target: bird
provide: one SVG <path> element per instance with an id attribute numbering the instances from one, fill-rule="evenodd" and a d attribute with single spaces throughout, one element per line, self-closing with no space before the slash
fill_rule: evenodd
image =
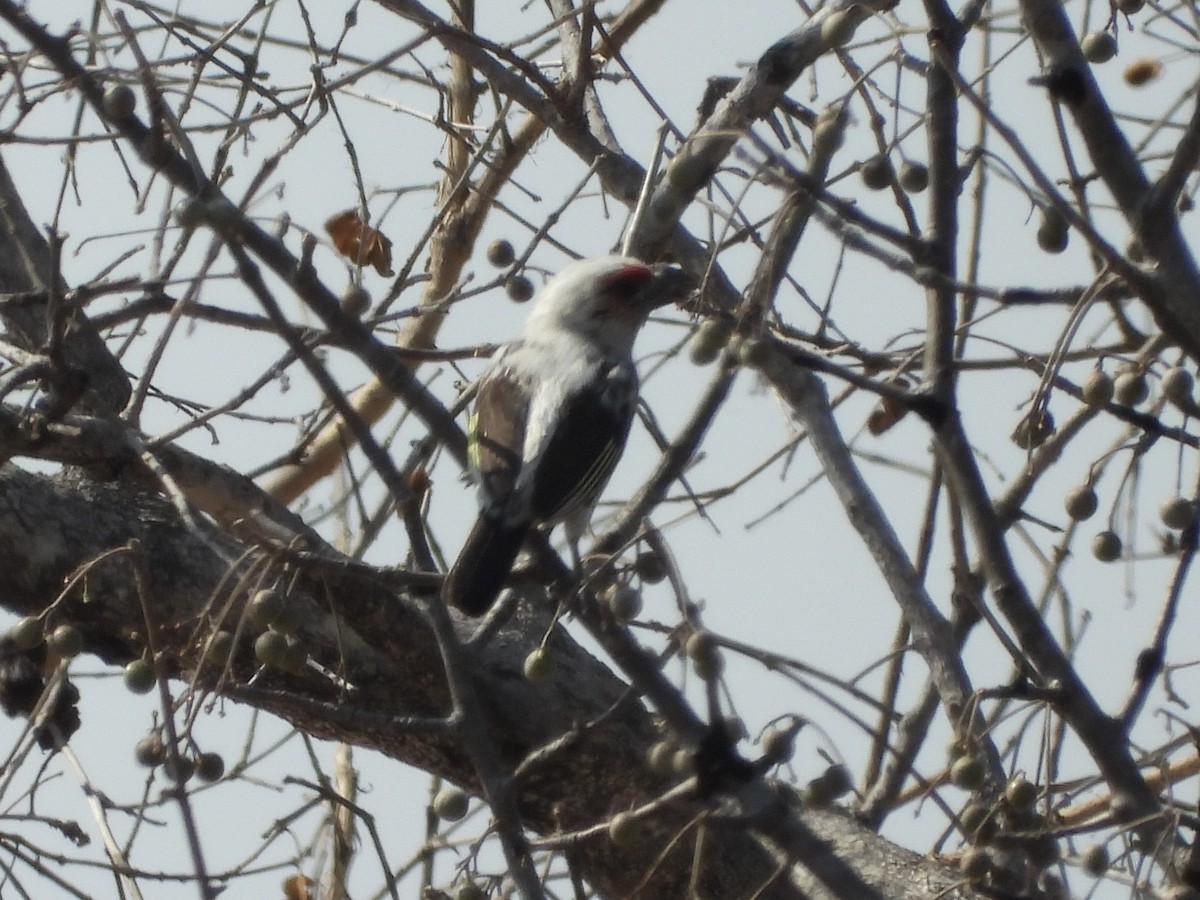
<path id="1" fill-rule="evenodd" d="M 536 296 L 520 336 L 497 351 L 480 376 L 468 431 L 468 465 L 478 489 L 479 514 L 444 582 L 442 600 L 474 618 L 487 612 L 501 591 L 531 530 L 562 523 L 578 564 L 578 544 L 588 526 L 594 506 L 624 448 L 638 398 L 638 375 L 632 356 L 635 339 L 652 310 L 685 297 L 691 281 L 677 266 L 649 265 L 633 257 L 612 255 L 575 261 L 550 278 Z"/>

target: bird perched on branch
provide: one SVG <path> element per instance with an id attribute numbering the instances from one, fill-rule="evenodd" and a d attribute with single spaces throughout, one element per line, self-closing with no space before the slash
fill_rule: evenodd
<path id="1" fill-rule="evenodd" d="M 573 549 L 586 530 L 593 508 L 624 447 L 637 401 L 638 378 L 631 354 L 636 335 L 653 309 L 684 296 L 690 282 L 681 270 L 666 266 L 651 266 L 629 257 L 611 256 L 572 262 L 540 290 L 520 338 L 499 349 L 480 378 L 469 433 L 470 466 L 478 482 L 480 512 L 460 554 L 448 573 L 443 590 L 444 600 L 475 617 L 487 611 L 501 590 L 531 529 L 563 522 Z"/>

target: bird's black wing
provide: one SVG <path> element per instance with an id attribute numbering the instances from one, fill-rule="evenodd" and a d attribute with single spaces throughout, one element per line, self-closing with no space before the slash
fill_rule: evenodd
<path id="1" fill-rule="evenodd" d="M 562 410 L 538 463 L 532 484 L 531 509 L 536 521 L 559 521 L 581 507 L 593 504 L 605 486 L 623 449 L 631 423 L 637 396 L 637 375 L 631 363 L 606 361 L 600 365 L 595 377 L 587 381 L 582 388 L 565 398 Z"/>

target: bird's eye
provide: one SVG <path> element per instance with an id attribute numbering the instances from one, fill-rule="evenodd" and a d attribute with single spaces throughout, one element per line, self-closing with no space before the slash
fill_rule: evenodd
<path id="1" fill-rule="evenodd" d="M 604 281 L 604 288 L 612 297 L 625 300 L 632 299 L 653 276 L 652 272 L 647 266 L 627 266 L 608 276 Z"/>

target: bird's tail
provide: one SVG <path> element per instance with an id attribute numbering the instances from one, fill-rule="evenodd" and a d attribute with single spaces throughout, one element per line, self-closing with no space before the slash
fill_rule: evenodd
<path id="1" fill-rule="evenodd" d="M 505 524 L 482 513 L 477 519 L 456 561 L 448 573 L 443 588 L 443 600 L 471 616 L 479 616 L 486 612 L 497 597 L 513 567 L 530 527 L 529 522 L 512 525 Z"/>

